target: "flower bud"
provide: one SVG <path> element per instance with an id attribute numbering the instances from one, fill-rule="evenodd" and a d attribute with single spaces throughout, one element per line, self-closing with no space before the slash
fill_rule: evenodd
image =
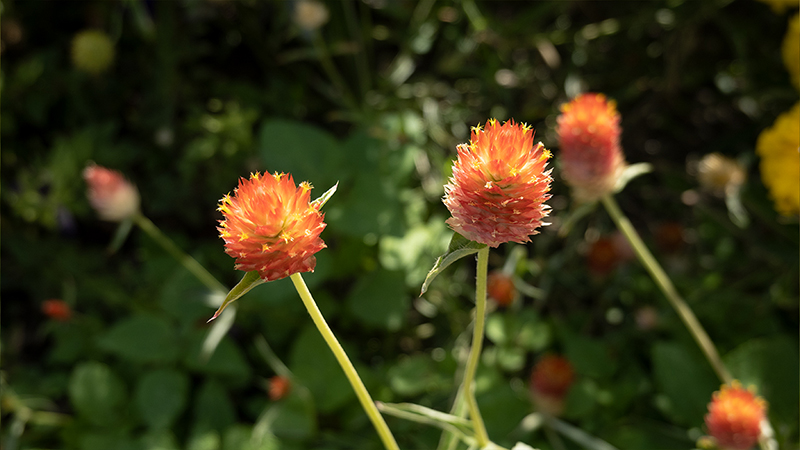
<path id="1" fill-rule="evenodd" d="M 71 309 L 67 303 L 59 299 L 50 299 L 43 302 L 41 308 L 42 312 L 48 317 L 55 320 L 63 322 L 69 321 L 72 315 Z"/>
<path id="2" fill-rule="evenodd" d="M 118 172 L 96 165 L 91 165 L 84 168 L 83 176 L 88 186 L 87 196 L 92 206 L 97 212 L 101 219 L 114 222 L 120 222 L 138 213 L 140 200 L 137 189 Z"/>
<path id="3" fill-rule="evenodd" d="M 565 398 L 574 380 L 574 373 L 572 365 L 565 357 L 554 355 L 545 355 L 534 366 L 531 376 L 531 391 L 534 402 L 540 411 L 556 416 L 560 415 L 563 411 Z"/>
<path id="4" fill-rule="evenodd" d="M 97 75 L 105 71 L 112 63 L 114 59 L 114 46 L 108 35 L 101 31 L 97 30 L 85 30 L 75 35 L 72 41 L 71 50 L 71 54 L 73 65 L 78 69 L 93 75 Z"/>
<path id="5" fill-rule="evenodd" d="M 319 28 L 329 21 L 329 12 L 326 6 L 320 2 L 315 0 L 299 0 L 295 5 L 293 19 L 298 26 L 305 31 L 313 31 Z"/>
<path id="6" fill-rule="evenodd" d="M 500 271 L 493 271 L 488 275 L 487 284 L 487 293 L 497 304 L 504 307 L 512 304 L 515 299 L 517 294 L 512 277 Z"/>
<path id="7" fill-rule="evenodd" d="M 746 174 L 743 166 L 734 159 L 727 157 L 715 152 L 704 156 L 698 164 L 698 179 L 701 185 L 704 189 L 717 195 L 722 196 L 728 192 L 733 192 L 739 189 L 746 179 Z"/>
<path id="8" fill-rule="evenodd" d="M 281 376 L 275 376 L 269 379 L 269 387 L 268 392 L 269 398 L 273 401 L 277 401 L 282 399 L 286 397 L 291 389 L 291 381 L 287 377 Z"/>

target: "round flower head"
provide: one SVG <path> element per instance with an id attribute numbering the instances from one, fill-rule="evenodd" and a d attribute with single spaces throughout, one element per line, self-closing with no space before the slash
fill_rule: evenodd
<path id="1" fill-rule="evenodd" d="M 772 127 L 766 129 L 759 135 L 756 146 L 756 153 L 761 157 L 760 168 L 762 180 L 768 189 L 773 200 L 777 211 L 784 215 L 790 216 L 800 214 L 800 102 L 790 110 L 780 115 L 776 120 Z"/>
<path id="2" fill-rule="evenodd" d="M 550 354 L 543 357 L 537 362 L 533 369 L 531 376 L 531 391 L 534 401 L 539 409 L 552 415 L 559 415 L 563 410 L 565 397 L 574 379 L 574 372 L 571 363 L 564 357 Z"/>
<path id="3" fill-rule="evenodd" d="M 542 221 L 549 213 L 549 207 L 543 203 L 550 198 L 549 192 L 551 180 L 550 170 L 544 170 L 551 154 L 541 143 L 533 144 L 533 129 L 525 125 L 517 124 L 512 120 L 500 125 L 496 120 L 490 119 L 484 128 L 474 127 L 469 144 L 461 144 L 457 147 L 458 157 L 453 166 L 453 174 L 445 189 L 444 203 L 453 216 L 446 221 L 450 227 L 468 239 L 494 247 L 506 242 L 529 242 L 529 236 L 538 233 L 539 226 L 546 225 Z"/>
<path id="4" fill-rule="evenodd" d="M 88 186 L 87 196 L 92 206 L 97 212 L 101 219 L 115 222 L 119 222 L 139 212 L 139 204 L 140 200 L 138 190 L 118 172 L 96 165 L 90 165 L 84 169 L 83 176 Z"/>
<path id="5" fill-rule="evenodd" d="M 595 201 L 612 192 L 625 164 L 620 144 L 620 117 L 613 101 L 608 101 L 604 95 L 590 93 L 581 95 L 561 107 L 561 113 L 557 119 L 557 132 L 559 143 L 563 177 L 572 188 L 575 199 L 582 202 Z"/>
<path id="6" fill-rule="evenodd" d="M 511 305 L 514 301 L 517 295 L 516 289 L 512 277 L 500 271 L 494 271 L 489 274 L 487 280 L 487 293 L 498 305 L 503 307 Z"/>
<path id="7" fill-rule="evenodd" d="M 318 204 L 309 202 L 311 186 L 307 181 L 296 186 L 291 175 L 285 174 L 261 175 L 255 172 L 248 180 L 241 178 L 233 196 L 227 195 L 221 199 L 218 210 L 222 212 L 225 218 L 221 220 L 218 229 L 220 236 L 225 242 L 225 252 L 236 259 L 236 268 L 247 272 L 256 271 L 264 281 L 278 280 L 296 273 L 313 271 L 316 263 L 315 253 L 326 247 L 319 235 L 326 226 Z"/>
<path id="8" fill-rule="evenodd" d="M 755 395 L 752 389 L 744 389 L 739 382 L 735 381 L 730 386 L 722 385 L 721 390 L 714 393 L 712 401 L 708 406 L 709 411 L 705 418 L 705 423 L 710 435 L 715 438 L 719 447 L 725 450 L 748 450 L 757 442 L 761 432 L 760 426 L 766 415 L 766 402 L 761 398 Z"/>

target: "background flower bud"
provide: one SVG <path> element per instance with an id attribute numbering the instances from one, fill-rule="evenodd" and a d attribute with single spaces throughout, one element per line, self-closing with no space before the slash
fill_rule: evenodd
<path id="1" fill-rule="evenodd" d="M 96 165 L 91 165 L 85 168 L 83 176 L 88 186 L 87 196 L 92 206 L 97 212 L 101 219 L 115 222 L 119 222 L 130 217 L 138 212 L 140 200 L 138 190 L 118 172 Z"/>

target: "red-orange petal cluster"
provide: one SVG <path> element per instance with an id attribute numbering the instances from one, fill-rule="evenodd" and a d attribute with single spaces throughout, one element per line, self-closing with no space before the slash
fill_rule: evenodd
<path id="1" fill-rule="evenodd" d="M 277 401 L 283 399 L 290 392 L 291 388 L 291 382 L 289 378 L 282 376 L 273 376 L 269 381 L 269 385 L 268 392 L 269 398 L 273 401 Z"/>
<path id="2" fill-rule="evenodd" d="M 542 412 L 555 416 L 559 416 L 563 412 L 566 395 L 574 380 L 574 373 L 572 365 L 567 359 L 561 356 L 550 354 L 543 357 L 536 363 L 531 374 L 531 394 L 537 409 Z"/>
<path id="3" fill-rule="evenodd" d="M 446 221 L 452 229 L 471 240 L 494 247 L 506 242 L 529 242 L 529 236 L 538 233 L 538 228 L 545 224 L 541 221 L 549 214 L 549 207 L 543 203 L 550 198 L 549 190 L 552 179 L 546 166 L 551 154 L 541 143 L 534 145 L 532 128 L 510 120 L 502 125 L 492 118 L 483 128 L 473 127 L 470 143 L 457 146 L 458 158 L 453 167 L 453 174 L 445 189 L 444 203 L 453 216 Z"/>
<path id="4" fill-rule="evenodd" d="M 726 450 L 747 450 L 755 445 L 761 433 L 761 423 L 766 417 L 766 402 L 755 394 L 753 390 L 743 388 L 739 382 L 735 381 L 730 385 L 722 385 L 721 390 L 714 393 L 712 401 L 708 406 L 709 411 L 705 418 L 705 423 L 710 435 L 715 438 L 719 447 Z"/>
<path id="5" fill-rule="evenodd" d="M 42 312 L 48 317 L 55 320 L 64 322 L 69 321 L 72 316 L 72 312 L 70 306 L 65 301 L 58 299 L 51 299 L 43 301 L 41 308 Z"/>
<path id="6" fill-rule="evenodd" d="M 124 178 L 120 172 L 108 169 L 104 167 L 92 164 L 84 169 L 83 175 L 88 187 L 87 196 L 92 206 L 97 212 L 101 219 L 110 221 L 119 222 L 138 212 L 140 199 L 136 187 Z"/>
<path id="7" fill-rule="evenodd" d="M 603 94 L 588 93 L 579 96 L 561 107 L 561 113 L 557 120 L 557 132 L 560 149 L 559 155 L 564 179 L 573 188 L 573 196 L 580 201 L 593 201 L 613 191 L 618 178 L 624 168 L 625 163 L 620 144 L 620 116 L 613 101 L 608 101 Z"/>
<path id="8" fill-rule="evenodd" d="M 492 298 L 499 306 L 508 306 L 512 304 L 516 296 L 516 289 L 512 277 L 500 271 L 493 271 L 488 275 L 487 282 L 487 292 L 490 298 Z"/>
<path id="9" fill-rule="evenodd" d="M 221 237 L 225 242 L 225 252 L 236 259 L 236 268 L 248 272 L 257 271 L 263 280 L 270 281 L 286 277 L 295 273 L 313 271 L 316 264 L 315 253 L 326 247 L 319 235 L 326 226 L 318 205 L 309 201 L 312 186 L 305 181 L 296 186 L 291 175 L 285 174 L 262 175 L 255 173 L 248 179 L 241 178 L 233 196 L 227 195 L 221 199 L 218 210 L 225 215 L 218 228 Z"/>

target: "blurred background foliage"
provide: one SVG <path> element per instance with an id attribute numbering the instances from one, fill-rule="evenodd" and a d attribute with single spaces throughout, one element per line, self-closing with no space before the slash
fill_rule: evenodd
<path id="1" fill-rule="evenodd" d="M 758 134 L 798 100 L 780 56 L 789 14 L 752 0 L 617 2 L 567 1 L 518 2 L 350 0 L 326 2 L 227 0 L 52 2 L 2 1 L 2 445 L 4 449 L 289 449 L 380 448 L 380 443 L 334 359 L 312 325 L 288 279 L 261 286 L 239 301 L 236 323 L 207 362 L 199 356 L 212 312 L 207 289 L 138 229 L 114 255 L 106 252 L 116 225 L 99 221 L 87 202 L 81 172 L 89 161 L 121 171 L 139 187 L 144 214 L 230 288 L 240 279 L 216 234 L 216 202 L 252 171 L 283 171 L 314 184 L 317 196 L 338 181 L 339 191 L 325 207 L 327 227 L 316 272 L 304 277 L 377 401 L 411 401 L 445 411 L 450 409 L 469 338 L 474 276 L 470 258 L 451 267 L 419 298 L 420 283 L 451 237 L 441 199 L 457 144 L 468 140 L 470 128 L 492 117 L 527 122 L 559 161 L 554 128 L 559 105 L 581 91 L 602 92 L 619 103 L 627 161 L 652 163 L 654 171 L 633 181 L 617 198 L 710 333 L 737 379 L 755 384 L 770 404 L 770 418 L 782 450 L 798 448 L 798 220 L 777 215 L 760 179 L 754 147 Z M 541 449 L 579 447 L 554 441 L 521 421 L 532 409 L 528 389 L 531 365 L 544 353 L 564 353 L 577 372 L 562 418 L 622 449 L 686 449 L 703 433 L 703 413 L 719 383 L 688 334 L 643 269 L 616 251 L 614 225 L 601 208 L 576 222 L 565 238 L 557 233 L 574 207 L 556 170 L 551 225 L 525 246 L 509 244 L 491 252 L 490 268 L 500 269 L 514 248 L 523 255 L 512 269 L 519 282 L 539 288 L 489 312 L 486 349 L 478 375 L 478 397 L 491 438 L 505 446 L 521 440 Z M 741 161 L 748 175 L 740 196 L 751 223 L 743 229 L 730 220 L 724 200 L 702 190 L 695 175 L 697 161 L 712 151 Z M 440 434 L 433 428 L 388 418 L 402 448 L 434 448 Z M 288 393 L 269 389 L 275 375 L 292 377 Z M 48 299 L 64 300 L 67 312 L 42 307 Z M 83 30 L 97 30 L 80 45 L 72 39 Z"/>

